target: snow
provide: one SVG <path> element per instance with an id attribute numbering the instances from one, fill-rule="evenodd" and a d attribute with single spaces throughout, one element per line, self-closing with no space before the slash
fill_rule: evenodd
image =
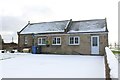
<path id="1" fill-rule="evenodd" d="M 2 72 L 3 78 L 105 78 L 105 72 L 104 57 L 102 56 L 93 56 L 69 55 L 52 55 L 34 54 L 25 54 L 21 53 L 17 54 L 11 54 L 15 57 L 13 58 L 2 60 L 0 61 L 2 65 Z M 3 54 L 0 54 L 1 55 L 10 55 L 7 53 Z M 16 56 L 17 55 L 19 56 Z"/>
<path id="2" fill-rule="evenodd" d="M 1 52 L 5 50 L 0 50 L 0 53 L 3 53 Z"/>
<path id="3" fill-rule="evenodd" d="M 74 31 L 76 30 L 71 30 L 67 33 L 71 33 L 82 32 L 96 32 L 105 31 L 106 29 L 106 27 L 104 27 L 100 29 L 94 29 L 84 30 Z"/>
<path id="4" fill-rule="evenodd" d="M 27 53 L 0 53 L 0 60 L 2 60 L 14 58 L 19 56 L 23 56 L 29 54 Z"/>
<path id="5" fill-rule="evenodd" d="M 105 47 L 107 58 L 108 64 L 111 70 L 110 69 L 110 74 L 111 78 L 118 78 L 118 61 L 116 57 L 115 59 L 115 56 L 112 52 L 108 47 Z"/>
<path id="6" fill-rule="evenodd" d="M 95 20 L 91 20 L 79 21 L 73 21 L 70 29 L 69 33 L 80 32 L 95 32 L 102 31 L 106 31 L 106 28 L 105 19 L 99 19 Z"/>
<path id="7" fill-rule="evenodd" d="M 69 21 L 67 20 L 63 21 L 61 21 L 49 22 L 37 23 L 33 23 L 32 25 L 32 23 L 27 26 L 20 34 L 29 34 L 34 33 L 35 34 L 40 33 L 44 33 L 57 32 L 64 32 L 64 30 L 66 26 Z"/>
<path id="8" fill-rule="evenodd" d="M 67 30 L 67 28 L 69 29 L 68 32 L 68 33 L 83 32 L 98 32 L 102 31 L 105 32 L 106 30 L 106 24 L 105 19 L 94 19 L 96 20 L 91 20 L 77 21 L 66 20 L 62 21 L 47 22 L 37 23 L 31 23 L 28 25 L 27 26 L 20 34 L 30 34 L 35 33 L 33 34 L 41 33 L 45 33 L 60 32 L 64 32 L 66 28 Z M 68 28 L 68 26 L 69 24 L 70 28 Z"/>
<path id="9" fill-rule="evenodd" d="M 2 80 L 2 64 L 0 60 L 0 80 Z"/>
<path id="10" fill-rule="evenodd" d="M 65 28 L 66 30 L 68 27 L 68 26 L 72 20 L 69 20 Z"/>

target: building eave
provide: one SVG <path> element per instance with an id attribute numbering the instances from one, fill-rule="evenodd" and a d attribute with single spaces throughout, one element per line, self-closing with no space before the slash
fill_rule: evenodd
<path id="1" fill-rule="evenodd" d="M 21 28 L 23 29 L 16 33 L 19 35 L 29 24 L 30 26 L 30 22 L 28 22 L 28 24 L 23 28 Z"/>

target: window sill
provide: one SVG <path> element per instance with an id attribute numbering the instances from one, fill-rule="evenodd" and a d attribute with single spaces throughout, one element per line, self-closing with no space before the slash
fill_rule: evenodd
<path id="1" fill-rule="evenodd" d="M 54 45 L 61 46 L 61 44 L 51 44 Z"/>
<path id="2" fill-rule="evenodd" d="M 68 44 L 71 46 L 79 46 L 81 44 Z"/>
<path id="3" fill-rule="evenodd" d="M 43 46 L 47 45 L 45 44 L 39 44 L 37 45 Z"/>

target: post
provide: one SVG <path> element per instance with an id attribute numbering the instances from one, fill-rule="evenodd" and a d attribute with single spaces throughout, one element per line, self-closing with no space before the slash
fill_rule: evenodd
<path id="1" fill-rule="evenodd" d="M 13 36 L 12 38 L 12 44 L 13 42 Z"/>

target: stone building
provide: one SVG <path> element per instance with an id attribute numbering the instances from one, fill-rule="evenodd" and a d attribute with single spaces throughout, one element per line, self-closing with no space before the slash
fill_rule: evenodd
<path id="1" fill-rule="evenodd" d="M 18 32 L 18 50 L 21 51 L 25 48 L 29 48 L 32 53 L 32 46 L 37 46 L 37 49 L 38 53 L 44 53 L 67 54 L 99 54 L 103 55 L 105 52 L 105 46 L 108 46 L 108 32 L 106 19 L 100 19 L 86 20 L 76 21 L 72 21 L 72 19 L 68 20 L 58 21 L 49 22 L 33 23 L 31 23 L 29 22 L 22 30 Z"/>
<path id="2" fill-rule="evenodd" d="M 11 51 L 10 52 L 13 50 L 17 50 L 18 46 L 17 43 L 12 42 L 10 43 L 4 43 L 3 45 L 3 49 L 7 51 Z"/>
<path id="3" fill-rule="evenodd" d="M 3 39 L 2 38 L 0 34 L 0 50 L 2 50 Z"/>

